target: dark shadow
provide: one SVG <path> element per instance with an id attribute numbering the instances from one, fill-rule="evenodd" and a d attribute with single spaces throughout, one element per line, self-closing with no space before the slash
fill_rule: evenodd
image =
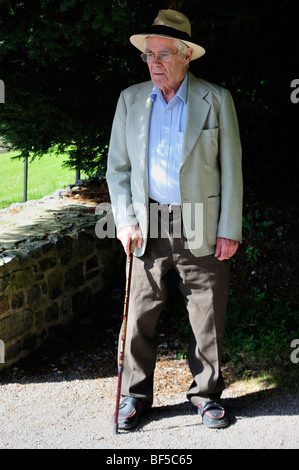
<path id="1" fill-rule="evenodd" d="M 117 372 L 117 348 L 118 332 L 120 328 L 122 319 L 123 300 L 122 287 L 111 291 L 102 293 L 101 315 L 97 309 L 89 312 L 85 317 L 80 316 L 67 325 L 56 325 L 52 327 L 49 336 L 42 346 L 25 358 L 0 372 L 0 384 L 15 383 L 36 383 L 94 379 L 114 376 Z M 109 308 L 107 311 L 107 303 L 104 299 L 109 299 Z"/>

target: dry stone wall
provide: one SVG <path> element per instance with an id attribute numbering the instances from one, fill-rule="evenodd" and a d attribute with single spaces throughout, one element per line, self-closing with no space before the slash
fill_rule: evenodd
<path id="1" fill-rule="evenodd" d="M 113 282 L 118 263 L 121 258 L 120 246 L 115 239 L 98 239 L 95 233 L 95 228 L 93 224 L 74 234 L 58 234 L 55 239 L 31 241 L 29 245 L 19 248 L 5 251 L 0 257 L 0 369 L 10 366 L 39 348 L 52 333 L 57 325 L 66 325 L 77 317 L 88 316 L 92 310 L 96 308 L 98 316 L 105 313 L 101 311 L 101 293 Z"/>

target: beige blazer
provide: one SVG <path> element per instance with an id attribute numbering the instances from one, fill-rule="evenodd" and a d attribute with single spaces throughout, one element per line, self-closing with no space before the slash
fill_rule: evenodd
<path id="1" fill-rule="evenodd" d="M 195 256 L 204 256 L 215 252 L 216 236 L 242 241 L 242 198 L 243 192 L 241 158 L 241 148 L 237 118 L 233 101 L 229 91 L 221 87 L 196 78 L 189 71 L 189 80 L 185 130 L 182 147 L 179 179 L 184 227 L 190 249 Z M 136 248 L 135 254 L 140 257 L 144 252 L 146 246 L 149 228 L 148 175 L 148 139 L 152 104 L 151 93 L 154 84 L 150 81 L 129 87 L 121 93 L 118 103 L 113 123 L 109 148 L 106 179 L 108 183 L 114 218 L 117 230 L 127 225 L 139 224 L 144 236 L 144 242 L 141 249 Z M 195 217 L 200 217 L 201 223 L 200 247 L 197 240 L 194 244 L 194 237 Z M 195 202 L 200 209 L 198 213 L 195 209 Z"/>

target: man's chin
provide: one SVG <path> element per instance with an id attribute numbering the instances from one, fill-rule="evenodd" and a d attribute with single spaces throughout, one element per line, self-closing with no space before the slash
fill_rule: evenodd
<path id="1" fill-rule="evenodd" d="M 164 80 L 165 74 L 152 74 L 152 77 L 151 77 L 154 84 L 158 86 L 164 83 Z"/>

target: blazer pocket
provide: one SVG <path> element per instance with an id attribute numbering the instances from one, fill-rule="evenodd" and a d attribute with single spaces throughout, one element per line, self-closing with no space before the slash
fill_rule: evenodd
<path id="1" fill-rule="evenodd" d="M 205 161 L 208 166 L 213 167 L 217 167 L 218 163 L 218 128 L 213 129 L 206 129 L 202 130 L 199 138 L 198 147 L 201 158 Z"/>
<path id="2" fill-rule="evenodd" d="M 218 137 L 218 134 L 219 128 L 215 128 L 211 129 L 203 129 L 201 135 L 205 138 L 209 138 Z"/>
<path id="3" fill-rule="evenodd" d="M 212 246 L 216 245 L 216 241 L 218 229 L 220 210 L 220 203 L 221 199 L 219 195 L 215 196 L 208 197 L 207 202 L 206 226 L 207 228 L 207 238 L 208 244 Z"/>

